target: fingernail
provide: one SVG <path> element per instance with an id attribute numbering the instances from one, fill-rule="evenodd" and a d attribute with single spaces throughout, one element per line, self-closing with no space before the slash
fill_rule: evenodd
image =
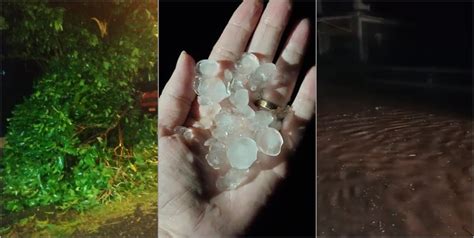
<path id="1" fill-rule="evenodd" d="M 187 53 L 187 52 L 183 50 L 180 54 L 178 60 L 180 63 L 184 58 L 184 57 Z"/>

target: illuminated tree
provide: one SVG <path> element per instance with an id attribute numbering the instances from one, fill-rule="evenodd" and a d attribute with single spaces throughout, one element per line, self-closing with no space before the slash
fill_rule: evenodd
<path id="1" fill-rule="evenodd" d="M 43 72 L 34 87 L 34 92 L 22 104 L 17 105 L 8 121 L 6 146 L 0 167 L 4 195 L 3 200 L 6 209 L 16 211 L 28 207 L 53 204 L 63 208 L 83 209 L 120 195 L 122 190 L 141 189 L 148 185 L 156 187 L 157 146 L 156 141 L 156 115 L 146 115 L 142 113 L 139 102 L 140 85 L 157 83 L 157 1 L 146 0 L 106 2 L 102 3 L 86 2 L 57 2 L 22 0 L 3 3 L 1 32 L 8 50 L 8 55 L 2 55 L 2 61 L 12 59 L 32 60 L 41 65 Z"/>

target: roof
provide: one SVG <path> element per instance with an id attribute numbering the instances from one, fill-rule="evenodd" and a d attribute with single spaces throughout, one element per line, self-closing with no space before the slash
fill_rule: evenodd
<path id="1" fill-rule="evenodd" d="M 393 20 L 387 19 L 380 17 L 370 16 L 372 15 L 361 14 L 357 12 L 346 15 L 334 16 L 318 17 L 317 22 L 327 23 L 327 22 L 339 20 L 343 20 L 345 19 L 350 20 L 358 17 L 362 20 L 367 22 L 383 24 L 396 25 L 400 24 L 397 21 Z"/>

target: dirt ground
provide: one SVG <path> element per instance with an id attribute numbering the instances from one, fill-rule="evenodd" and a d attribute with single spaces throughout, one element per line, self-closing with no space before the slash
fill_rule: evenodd
<path id="1" fill-rule="evenodd" d="M 35 208 L 12 214 L 7 214 L 3 210 L 0 214 L 0 237 L 10 237 L 14 238 L 21 237 L 126 237 L 157 237 L 158 222 L 157 219 L 157 191 L 146 191 L 140 194 L 130 194 L 121 200 L 115 201 L 108 204 L 104 204 L 82 213 L 73 210 L 63 211 L 50 207 Z"/>
<path id="2" fill-rule="evenodd" d="M 75 237 L 79 238 L 86 237 L 147 237 L 157 237 L 158 226 L 157 213 L 151 213 L 145 214 L 138 206 L 133 214 L 126 216 L 109 220 L 105 222 L 105 224 L 101 225 L 97 231 L 90 233 L 78 232 L 74 233 L 71 237 Z"/>

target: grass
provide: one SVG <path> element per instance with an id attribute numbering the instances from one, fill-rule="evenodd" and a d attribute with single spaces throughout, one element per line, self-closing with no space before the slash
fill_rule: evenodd
<path id="1" fill-rule="evenodd" d="M 72 211 L 42 211 L 18 220 L 14 225 L 0 228 L 0 237 L 70 237 L 75 233 L 88 234 L 96 232 L 99 228 L 107 223 L 107 221 L 121 218 L 133 214 L 136 209 L 140 209 L 145 214 L 152 214 L 157 212 L 157 201 L 158 193 L 155 187 L 153 190 L 144 191 L 138 194 L 128 193 L 120 200 L 110 202 L 80 213 Z"/>

